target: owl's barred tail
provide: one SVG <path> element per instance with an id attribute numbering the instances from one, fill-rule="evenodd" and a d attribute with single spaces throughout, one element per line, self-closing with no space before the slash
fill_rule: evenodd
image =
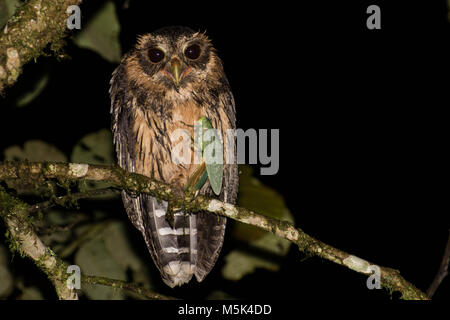
<path id="1" fill-rule="evenodd" d="M 208 213 L 188 214 L 178 212 L 174 214 L 174 224 L 172 229 L 166 218 L 167 201 L 159 201 L 151 196 L 143 195 L 134 198 L 125 193 L 123 193 L 124 202 L 131 205 L 126 205 L 129 218 L 143 234 L 150 253 L 161 274 L 163 281 L 171 287 L 188 283 L 194 274 L 199 282 L 203 280 L 213 267 L 218 256 L 223 242 L 226 218 L 216 216 Z"/>
<path id="2" fill-rule="evenodd" d="M 161 273 L 163 280 L 168 286 L 172 287 L 186 283 L 190 281 L 195 271 L 195 262 L 197 258 L 196 238 L 197 230 L 195 220 L 195 216 L 188 216 L 181 212 L 174 213 L 174 219 L 173 228 L 171 227 L 166 218 L 168 203 L 165 201 L 160 202 L 156 199 L 152 197 L 148 197 L 148 199 L 145 203 L 145 210 L 148 212 L 149 224 L 146 229 L 150 234 L 155 251 L 157 261 L 155 261 Z"/>

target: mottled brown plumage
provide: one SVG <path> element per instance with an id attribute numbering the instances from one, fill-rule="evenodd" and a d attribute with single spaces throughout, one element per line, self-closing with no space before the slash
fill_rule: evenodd
<path id="1" fill-rule="evenodd" d="M 111 102 L 112 126 L 119 164 L 124 169 L 142 174 L 171 184 L 183 191 L 187 181 L 198 167 L 198 164 L 177 164 L 172 161 L 171 150 L 178 141 L 171 141 L 171 133 L 177 129 L 185 129 L 193 137 L 193 123 L 205 115 L 210 120 L 213 126 L 221 132 L 225 142 L 226 130 L 235 128 L 235 107 L 233 97 L 221 63 L 210 41 L 205 35 L 183 27 L 168 27 L 140 37 L 134 49 L 124 56 L 121 63 L 113 73 L 110 90 Z M 164 201 L 160 202 L 148 195 L 133 196 L 123 192 L 123 201 L 129 218 L 143 235 L 150 253 L 165 283 L 172 287 L 189 281 L 194 274 L 198 281 L 202 281 L 214 265 L 221 249 L 225 230 L 226 218 L 203 212 L 194 214 L 175 212 L 173 226 L 168 223 L 166 215 L 168 203 Z M 236 164 L 225 164 L 223 186 L 219 198 L 224 201 L 235 204 L 238 187 L 238 173 Z M 212 188 L 206 183 L 200 190 L 201 194 L 213 196 Z M 224 152 L 235 152 L 235 141 L 230 144 L 224 144 Z"/>

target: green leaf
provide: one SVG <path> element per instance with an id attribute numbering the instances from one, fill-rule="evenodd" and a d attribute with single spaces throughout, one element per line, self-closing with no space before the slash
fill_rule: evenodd
<path id="1" fill-rule="evenodd" d="M 14 288 L 13 276 L 12 275 L 9 269 L 9 264 L 10 258 L 7 250 L 6 247 L 1 244 L 0 245 L 0 299 L 8 297 L 12 292 Z"/>
<path id="2" fill-rule="evenodd" d="M 112 221 L 100 232 L 93 238 L 83 244 L 77 252 L 75 256 L 75 263 L 80 266 L 82 273 L 137 283 L 149 288 L 150 282 L 146 265 L 147 261 L 142 261 L 135 252 L 126 235 L 127 231 L 123 222 L 116 221 Z M 104 286 L 90 285 L 83 284 L 82 289 L 90 299 L 124 299 L 125 295 L 123 291 Z M 131 271 L 131 275 L 132 279 L 127 279 L 127 271 Z"/>
<path id="3" fill-rule="evenodd" d="M 75 146 L 72 151 L 71 158 L 71 162 L 78 163 L 82 163 L 106 165 L 113 164 L 113 148 L 111 131 L 107 129 L 103 129 L 89 134 L 83 137 Z M 95 189 L 111 187 L 111 184 L 104 182 L 98 182 L 90 181 L 81 183 L 79 187 L 81 192 Z M 111 199 L 117 197 L 117 194 L 106 194 L 96 197 L 99 199 Z"/>
<path id="4" fill-rule="evenodd" d="M 83 215 L 78 212 L 74 212 L 72 213 L 60 208 L 52 208 L 45 211 L 45 214 L 42 219 L 34 219 L 33 222 L 34 227 L 43 230 L 53 230 L 50 232 L 43 232 L 40 236 L 40 238 L 44 244 L 52 248 L 56 252 L 63 249 L 65 244 L 71 239 L 72 235 L 72 228 L 68 227 L 71 223 L 75 223 L 77 218 Z"/>
<path id="5" fill-rule="evenodd" d="M 29 90 L 20 94 L 16 101 L 16 105 L 17 107 L 21 107 L 25 106 L 31 102 L 40 95 L 48 83 L 49 78 L 49 74 L 45 73 L 37 79 L 37 80 L 33 85 L 33 87 Z"/>
<path id="6" fill-rule="evenodd" d="M 223 291 L 219 290 L 215 290 L 208 295 L 206 299 L 209 300 L 236 300 L 236 298 Z"/>
<path id="7" fill-rule="evenodd" d="M 15 12 L 16 8 L 22 4 L 22 2 L 18 0 L 0 0 L 0 28 L 3 28 L 6 24 L 9 19 Z"/>
<path id="8" fill-rule="evenodd" d="M 108 165 L 113 163 L 113 152 L 112 135 L 110 130 L 106 129 L 101 129 L 101 130 L 86 135 L 77 143 L 73 149 L 71 156 L 71 161 L 77 163 L 84 163 L 93 164 Z"/>
<path id="9" fill-rule="evenodd" d="M 119 40 L 120 26 L 116 12 L 114 2 L 108 0 L 88 22 L 84 27 L 82 20 L 81 32 L 75 37 L 75 43 L 80 47 L 90 49 L 96 52 L 110 62 L 120 62 L 121 56 L 121 49 Z"/>
<path id="10" fill-rule="evenodd" d="M 38 288 L 34 286 L 27 287 L 23 286 L 21 289 L 22 292 L 20 296 L 16 298 L 19 300 L 44 300 L 44 298 L 39 288 Z"/>
<path id="11" fill-rule="evenodd" d="M 250 250 L 239 248 L 231 251 L 225 258 L 226 262 L 222 270 L 222 275 L 229 280 L 236 281 L 260 268 L 275 272 L 279 270 L 282 259 L 288 252 L 291 243 L 272 234 L 246 224 L 236 223 L 232 231 L 232 236 L 239 241 L 246 242 Z M 240 177 L 239 196 L 238 205 L 274 218 L 288 221 L 294 223 L 293 218 L 290 212 L 286 206 L 282 197 L 274 190 L 264 185 L 258 180 L 252 176 L 252 171 L 251 167 L 245 166 L 240 166 L 241 173 Z"/>
<path id="12" fill-rule="evenodd" d="M 293 219 L 288 209 L 282 196 L 275 190 L 262 184 L 258 179 L 253 176 L 253 170 L 250 166 L 242 165 L 238 167 L 240 172 L 239 179 L 239 196 L 237 204 L 241 206 L 270 217 L 277 219 L 283 219 L 293 222 Z M 234 236 L 238 239 L 247 242 L 259 239 L 268 233 L 256 227 L 244 224 L 236 224 L 236 227 L 234 231 Z"/>
<path id="13" fill-rule="evenodd" d="M 9 147 L 4 150 L 4 159 L 12 161 L 17 160 L 26 160 L 39 162 L 44 161 L 67 162 L 67 158 L 66 155 L 54 146 L 43 141 L 37 140 L 30 140 L 25 143 L 23 148 L 17 145 Z"/>
<path id="14" fill-rule="evenodd" d="M 37 140 L 26 141 L 23 147 L 16 145 L 7 148 L 3 151 L 4 161 L 12 161 L 27 160 L 35 162 L 51 161 L 58 162 L 67 162 L 67 158 L 66 155 L 54 146 L 43 141 Z M 36 186 L 32 183 L 23 183 L 14 179 L 10 179 L 6 181 L 9 188 L 15 189 L 18 193 L 29 191 L 30 189 L 35 190 Z"/>
<path id="15" fill-rule="evenodd" d="M 148 263 L 149 265 L 148 255 L 144 255 L 144 260 L 139 256 L 137 254 L 131 244 L 130 239 L 127 238 L 127 228 L 122 221 L 115 221 L 110 223 L 105 230 L 104 237 L 105 246 L 112 257 L 121 267 L 125 271 L 130 270 L 132 278 L 131 281 L 145 285 L 145 287 L 150 288 L 151 284 L 148 274 Z"/>
<path id="16" fill-rule="evenodd" d="M 112 258 L 110 252 L 107 251 L 103 238 L 97 237 L 85 243 L 81 247 L 77 252 L 75 256 L 75 264 L 79 266 L 84 274 L 106 277 L 126 281 L 126 271 L 122 269 L 119 263 Z M 107 300 L 113 299 L 120 300 L 125 298 L 122 292 L 106 286 L 101 286 L 82 284 L 83 291 L 90 299 Z"/>

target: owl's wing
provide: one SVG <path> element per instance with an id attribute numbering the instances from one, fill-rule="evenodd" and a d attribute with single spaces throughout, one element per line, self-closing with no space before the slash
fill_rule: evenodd
<path id="1" fill-rule="evenodd" d="M 223 133 L 224 137 L 224 154 L 229 153 L 233 154 L 234 163 L 229 164 L 225 163 L 224 176 L 224 184 L 223 193 L 220 197 L 222 201 L 233 204 L 235 204 L 237 199 L 239 181 L 237 160 L 236 139 L 234 135 L 228 137 L 231 141 L 227 142 L 226 133 Z M 235 102 L 230 88 L 227 81 L 226 89 L 219 97 L 219 104 L 223 105 L 230 125 L 230 129 L 236 130 L 236 119 Z"/>
<path id="2" fill-rule="evenodd" d="M 216 262 L 220 253 L 223 244 L 226 224 L 226 218 L 207 212 L 199 212 L 196 217 L 198 254 L 195 263 L 195 276 L 199 282 L 203 280 L 210 271 Z M 238 190 L 238 164 L 228 164 L 224 162 L 223 188 L 219 197 L 222 201 L 233 204 L 236 202 Z M 227 81 L 225 79 L 222 93 L 218 97 L 219 109 L 225 110 L 225 115 L 221 116 L 219 120 L 225 123 L 225 127 L 232 129 L 236 129 L 235 106 L 235 102 Z M 233 153 L 236 161 L 236 140 L 233 136 L 227 144 L 226 133 L 222 132 L 224 144 L 224 155 L 228 152 Z M 200 192 L 209 196 L 214 196 L 208 182 Z"/>
<path id="3" fill-rule="evenodd" d="M 125 70 L 121 64 L 113 73 L 110 83 L 110 88 L 109 92 L 111 100 L 111 117 L 113 137 L 119 164 L 120 167 L 130 172 L 135 172 L 135 163 L 136 159 L 134 155 L 134 144 L 132 135 L 133 117 L 132 111 L 133 109 L 133 100 L 128 90 L 128 86 L 126 81 Z M 136 201 L 125 192 L 122 192 L 125 207 L 131 221 L 140 231 L 143 227 L 140 217 L 136 209 L 137 205 Z"/>
<path id="4" fill-rule="evenodd" d="M 132 129 L 134 121 L 133 106 L 134 100 L 129 90 L 125 72 L 123 65 L 119 65 L 113 73 L 110 83 L 111 111 L 111 116 L 113 137 L 119 164 L 120 167 L 130 172 L 136 172 L 135 139 L 132 134 Z M 150 253 L 154 261 L 157 262 L 156 249 L 154 244 L 147 230 L 148 214 L 145 209 L 145 203 L 150 200 L 148 196 L 144 195 L 132 196 L 122 190 L 122 197 L 125 209 L 129 218 L 133 224 L 143 235 Z M 156 263 L 157 267 L 161 270 L 161 265 Z M 125 55 L 124 59 L 128 58 Z"/>

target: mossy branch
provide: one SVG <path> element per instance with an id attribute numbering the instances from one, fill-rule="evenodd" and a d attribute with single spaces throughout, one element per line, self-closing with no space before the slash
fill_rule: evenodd
<path id="1" fill-rule="evenodd" d="M 143 193 L 150 194 L 160 199 L 173 201 L 176 206 L 190 212 L 207 211 L 233 219 L 262 229 L 295 243 L 303 253 L 313 256 L 317 256 L 368 276 L 372 275 L 373 267 L 378 267 L 381 272 L 381 285 L 391 292 L 398 291 L 403 299 L 427 299 L 426 295 L 412 284 L 404 279 L 397 270 L 379 266 L 333 247 L 310 236 L 289 222 L 277 220 L 249 210 L 245 208 L 234 206 L 215 199 L 199 196 L 194 199 L 187 198 L 183 199 L 175 198 L 169 185 L 135 173 L 130 173 L 118 167 L 68 163 L 40 163 L 18 162 L 7 162 L 0 165 L 0 180 L 18 179 L 26 183 L 34 179 L 49 179 L 54 178 L 70 180 L 89 180 L 109 182 L 116 187 L 134 194 Z M 0 208 L 6 205 L 0 201 Z"/>
<path id="2" fill-rule="evenodd" d="M 14 84 L 21 73 L 24 65 L 30 61 L 38 58 L 50 44 L 53 51 L 58 52 L 62 45 L 62 40 L 65 36 L 67 31 L 66 22 L 69 15 L 65 12 L 70 5 L 78 5 L 83 1 L 79 0 L 30 0 L 18 8 L 14 16 L 10 18 L 3 30 L 0 30 L 0 95 L 6 87 Z"/>
<path id="3" fill-rule="evenodd" d="M 21 201 L 9 195 L 4 189 L 0 187 L 0 215 L 3 219 L 8 229 L 8 235 L 10 243 L 10 248 L 14 251 L 18 251 L 21 256 L 26 256 L 32 259 L 41 270 L 45 272 L 53 284 L 59 298 L 65 300 L 74 300 L 78 299 L 76 291 L 68 288 L 66 284 L 67 276 L 66 272 L 68 265 L 58 258 L 52 250 L 45 246 L 36 234 L 28 219 L 28 205 Z"/>
<path id="4" fill-rule="evenodd" d="M 76 290 L 68 287 L 67 280 L 70 275 L 67 271 L 69 265 L 60 258 L 49 248 L 45 246 L 34 231 L 29 219 L 30 206 L 18 199 L 10 195 L 0 186 L 0 217 L 4 220 L 8 230 L 8 235 L 11 250 L 19 252 L 21 256 L 26 256 L 33 260 L 40 269 L 45 272 L 54 286 L 59 299 L 64 300 L 77 300 L 78 296 Z M 148 299 L 162 299 L 167 300 L 175 298 L 165 296 L 134 284 L 118 280 L 95 276 L 81 275 L 81 282 L 91 284 L 108 286 L 131 292 Z"/>

